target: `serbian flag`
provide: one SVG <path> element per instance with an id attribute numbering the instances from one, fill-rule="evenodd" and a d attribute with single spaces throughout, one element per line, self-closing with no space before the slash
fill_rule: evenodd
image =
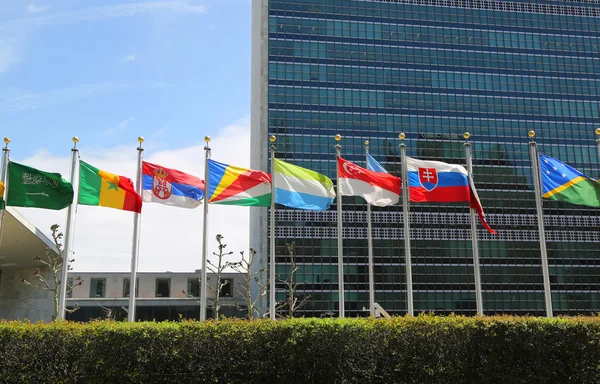
<path id="1" fill-rule="evenodd" d="M 364 198 L 367 203 L 376 206 L 388 206 L 398 203 L 401 187 L 401 179 L 389 174 L 372 171 L 361 167 L 338 156 L 338 168 L 339 172 L 338 189 L 339 194 L 345 196 L 359 196 Z"/>
<path id="2" fill-rule="evenodd" d="M 470 202 L 470 208 L 475 209 L 483 226 L 491 233 L 497 233 L 487 223 L 485 219 L 485 215 L 476 190 L 472 180 L 467 171 L 463 166 L 435 161 L 427 161 L 406 157 L 409 186 L 410 202 Z"/>
<path id="3" fill-rule="evenodd" d="M 200 205 L 204 194 L 204 182 L 199 178 L 183 172 L 158 165 L 150 163 L 144 161 L 142 166 L 143 180 L 143 186 L 142 197 L 144 202 L 154 202 L 184 208 L 195 208 Z"/>

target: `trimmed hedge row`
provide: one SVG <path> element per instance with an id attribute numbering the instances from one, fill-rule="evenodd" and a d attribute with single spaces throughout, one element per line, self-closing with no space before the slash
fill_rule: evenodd
<path id="1" fill-rule="evenodd" d="M 600 317 L 582 317 L 554 319 L 503 317 L 466 318 L 458 316 L 442 317 L 421 315 L 417 317 L 399 317 L 384 320 L 366 319 L 298 319 L 278 322 L 231 320 L 208 322 L 121 323 L 107 321 L 87 323 L 58 322 L 45 323 L 0 322 L 0 382 L 9 383 L 344 383 L 600 383 Z"/>

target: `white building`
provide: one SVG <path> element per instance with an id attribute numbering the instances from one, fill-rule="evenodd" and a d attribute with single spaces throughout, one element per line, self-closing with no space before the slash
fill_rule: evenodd
<path id="1" fill-rule="evenodd" d="M 139 272 L 137 280 L 136 319 L 153 321 L 188 319 L 199 319 L 200 270 L 188 273 L 174 272 L 153 273 L 149 272 Z M 70 272 L 68 278 L 73 279 L 79 277 L 83 280 L 82 284 L 74 287 L 67 300 L 67 306 L 71 308 L 76 304 L 80 307 L 76 312 L 67 315 L 67 319 L 86 321 L 93 319 L 111 317 L 118 319 L 126 318 L 129 298 L 130 276 L 129 272 L 88 272 L 84 273 Z M 246 300 L 240 293 L 244 279 L 240 273 L 223 273 L 220 280 L 228 283 L 220 290 L 220 314 L 230 317 L 246 317 Z M 210 289 L 207 293 L 207 299 L 209 306 L 207 313 L 208 318 L 212 316 L 211 305 L 215 296 Z M 217 283 L 214 274 L 208 273 L 208 283 L 214 287 Z"/>
<path id="2" fill-rule="evenodd" d="M 56 254 L 56 249 L 52 241 L 38 229 L 12 208 L 8 207 L 5 212 L 0 247 L 0 319 L 12 320 L 27 319 L 34 321 L 42 320 L 50 321 L 53 313 L 52 304 L 52 293 L 47 291 L 39 290 L 24 284 L 20 281 L 25 278 L 33 283 L 35 282 L 34 272 L 38 267 L 44 276 L 48 276 L 48 269 L 38 261 L 33 258 L 37 256 L 44 256 L 47 250 Z"/>

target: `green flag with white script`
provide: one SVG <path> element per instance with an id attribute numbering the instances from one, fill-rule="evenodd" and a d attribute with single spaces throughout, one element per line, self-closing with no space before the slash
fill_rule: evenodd
<path id="1" fill-rule="evenodd" d="M 10 206 L 31 207 L 58 210 L 62 209 L 72 204 L 74 195 L 72 184 L 62 178 L 61 174 L 42 171 L 34 168 L 13 162 L 9 162 L 8 169 L 8 189 L 6 205 Z"/>

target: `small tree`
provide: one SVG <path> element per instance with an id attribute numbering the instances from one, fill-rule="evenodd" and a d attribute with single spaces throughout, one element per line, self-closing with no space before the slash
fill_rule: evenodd
<path id="1" fill-rule="evenodd" d="M 244 280 L 238 284 L 235 288 L 238 293 L 246 299 L 247 311 L 247 316 L 249 320 L 253 320 L 255 316 L 259 314 L 259 312 L 256 305 L 261 298 L 266 294 L 269 284 L 269 280 L 265 283 L 261 283 L 258 275 L 267 269 L 263 268 L 255 272 L 250 271 L 254 262 L 256 253 L 257 253 L 254 249 L 250 248 L 249 251 L 248 259 L 246 259 L 243 251 L 240 252 L 242 261 L 231 264 L 231 268 L 243 275 Z M 259 286 L 259 292 L 256 298 L 253 299 L 251 292 L 251 284 L 253 281 Z"/>
<path id="2" fill-rule="evenodd" d="M 229 282 L 226 280 L 221 283 L 221 277 L 225 269 L 230 268 L 236 263 L 234 262 L 222 260 L 224 257 L 232 255 L 234 252 L 225 252 L 224 249 L 228 246 L 222 242 L 224 237 L 220 234 L 216 234 L 216 239 L 218 243 L 218 253 L 213 252 L 213 255 L 217 256 L 218 260 L 217 264 L 215 264 L 209 260 L 207 260 L 207 272 L 212 272 L 215 276 L 216 280 L 214 285 L 209 285 L 208 282 L 210 279 L 207 275 L 207 282 L 206 286 L 208 286 L 215 296 L 214 300 L 211 302 L 207 299 L 207 304 L 213 311 L 213 316 L 217 321 L 219 318 L 219 312 L 221 307 L 220 300 L 220 292 Z M 195 298 L 198 303 L 202 303 L 197 298 L 185 290 L 182 290 L 183 294 L 191 298 Z M 206 289 L 202 285 L 202 281 L 199 277 L 200 289 Z"/>
<path id="3" fill-rule="evenodd" d="M 287 243 L 286 248 L 290 262 L 290 269 L 287 280 L 278 279 L 277 282 L 285 284 L 286 290 L 286 301 L 277 304 L 276 311 L 287 310 L 288 318 L 293 318 L 297 310 L 304 306 L 311 297 L 309 294 L 299 301 L 299 298 L 295 295 L 298 288 L 307 282 L 298 283 L 296 280 L 296 274 L 298 267 L 295 261 L 294 248 L 295 243 L 292 241 L 291 243 Z"/>
<path id="4" fill-rule="evenodd" d="M 56 320 L 58 316 L 58 312 L 59 290 L 62 283 L 59 279 L 62 271 L 63 259 L 64 251 L 60 242 L 63 236 L 63 232 L 59 232 L 59 224 L 53 224 L 50 228 L 52 232 L 52 237 L 56 249 L 56 253 L 49 247 L 46 248 L 45 257 L 35 256 L 34 260 L 40 262 L 48 267 L 51 275 L 51 285 L 48 281 L 42 274 L 39 268 L 34 271 L 33 276 L 38 280 L 38 284 L 32 283 L 25 279 L 22 279 L 21 282 L 37 289 L 52 292 L 53 296 L 53 310 L 52 321 Z M 81 285 L 83 281 L 79 275 L 70 282 L 66 278 L 67 290 L 67 294 L 71 293 L 75 286 Z M 66 309 L 69 314 L 80 308 L 76 304 L 72 310 Z M 67 261 L 70 264 L 76 260 L 72 259 Z M 69 264 L 68 270 L 73 270 Z"/>

